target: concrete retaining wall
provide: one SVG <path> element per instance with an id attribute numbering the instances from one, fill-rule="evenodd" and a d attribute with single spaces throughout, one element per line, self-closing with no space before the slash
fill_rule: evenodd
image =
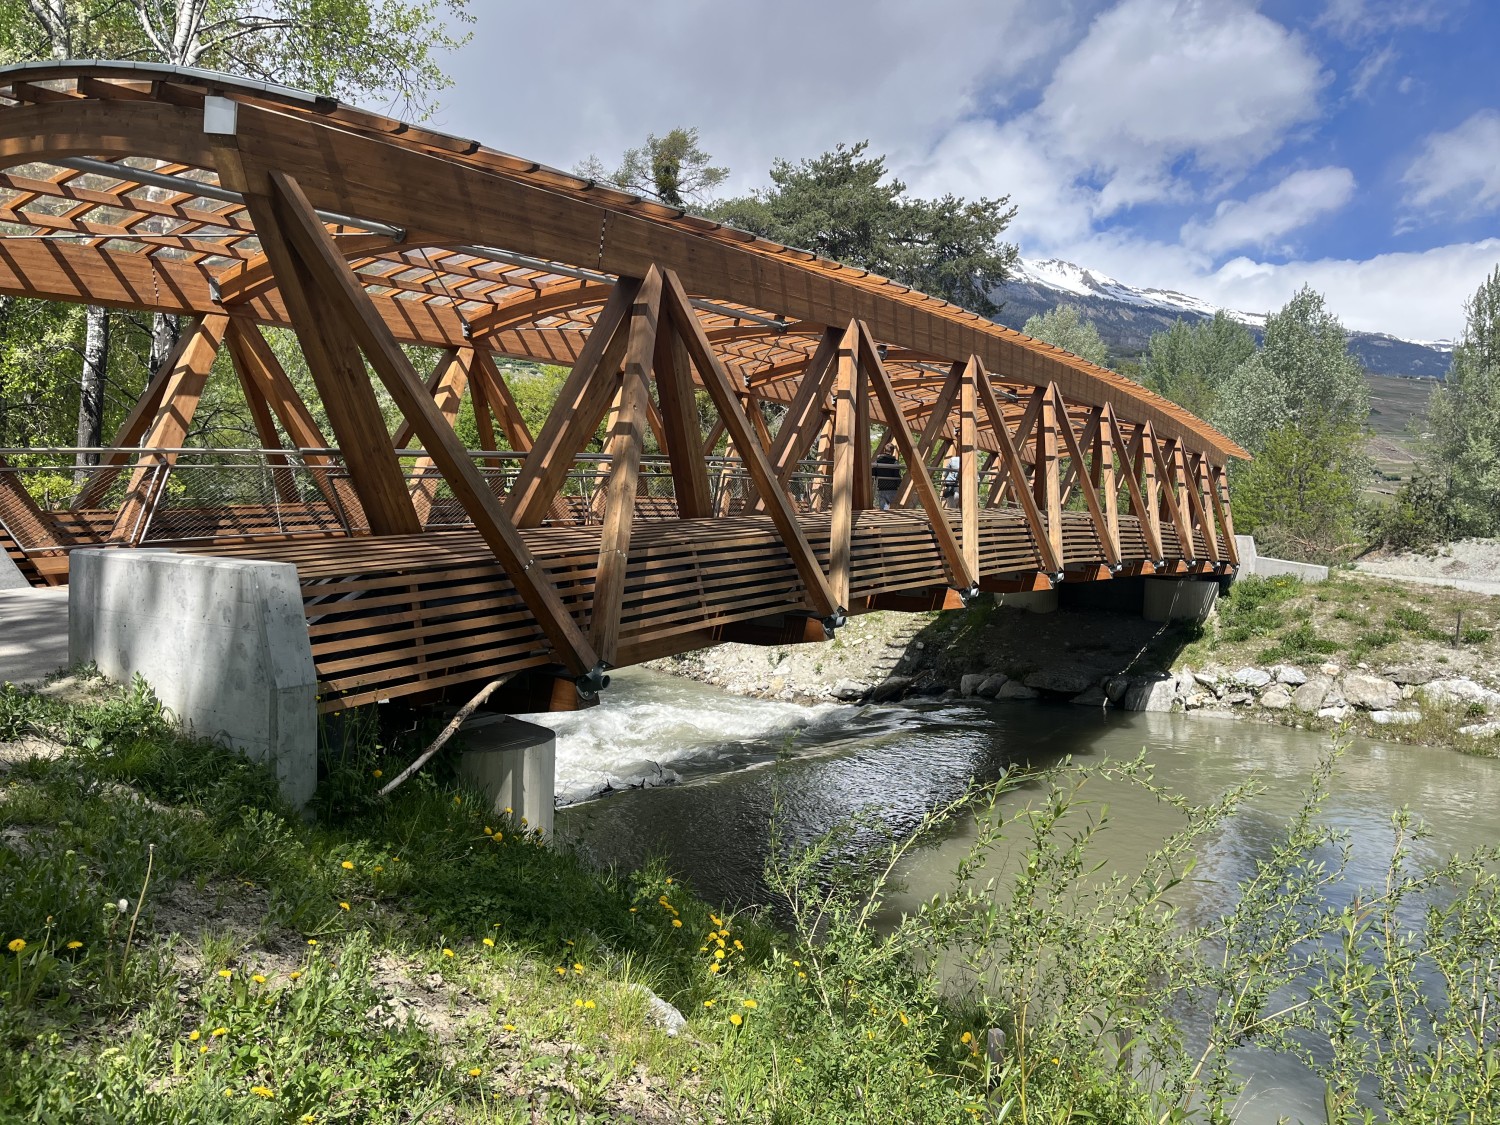
<path id="1" fill-rule="evenodd" d="M 1144 592 L 1142 616 L 1149 621 L 1163 622 L 1177 620 L 1204 621 L 1215 604 L 1219 590 L 1219 580 L 1163 578 L 1147 577 L 1144 582 Z"/>
<path id="2" fill-rule="evenodd" d="M 1236 543 L 1240 557 L 1240 567 L 1236 577 L 1255 575 L 1264 577 L 1285 575 L 1299 578 L 1306 582 L 1320 582 L 1328 579 L 1328 567 L 1259 555 L 1253 537 L 1248 535 L 1236 535 Z"/>
<path id="3" fill-rule="evenodd" d="M 254 760 L 272 762 L 286 799 L 299 807 L 310 798 L 316 784 L 316 679 L 296 569 L 291 564 L 190 556 L 156 550 L 75 550 L 70 557 L 69 646 L 72 663 L 93 661 L 107 677 L 124 683 L 139 673 L 187 730 L 232 746 Z"/>

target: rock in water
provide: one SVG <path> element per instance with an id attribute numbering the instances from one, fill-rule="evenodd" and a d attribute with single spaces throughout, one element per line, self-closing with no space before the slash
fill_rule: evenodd
<path id="1" fill-rule="evenodd" d="M 1037 690 L 1069 695 L 1075 695 L 1086 690 L 1097 682 L 1098 674 L 1086 668 L 1075 667 L 1057 667 L 1040 670 L 1027 676 L 1024 682 L 1026 686 Z"/>
<path id="2" fill-rule="evenodd" d="M 1361 673 L 1348 673 L 1343 678 L 1342 691 L 1345 702 L 1352 706 L 1371 711 L 1392 710 L 1399 704 L 1401 696 L 1399 687 L 1393 681 Z"/>
<path id="3" fill-rule="evenodd" d="M 1074 704 L 1086 706 L 1102 707 L 1106 705 L 1108 701 L 1104 690 L 1095 684 L 1072 698 L 1070 702 Z"/>
<path id="4" fill-rule="evenodd" d="M 912 685 L 913 681 L 911 677 L 903 676 L 890 676 L 875 687 L 870 693 L 870 699 L 874 702 L 886 702 L 900 699 Z"/>
<path id="5" fill-rule="evenodd" d="M 964 674 L 960 680 L 960 694 L 964 697 L 969 697 L 979 694 L 981 686 L 988 680 L 984 674 Z"/>
<path id="6" fill-rule="evenodd" d="M 995 674 L 986 677 L 977 689 L 977 695 L 986 698 L 995 698 L 997 694 L 1007 682 L 1008 677 L 1002 674 Z"/>
<path id="7" fill-rule="evenodd" d="M 1034 699 L 1038 697 L 1038 692 L 1018 681 L 1008 680 L 1000 688 L 995 696 L 996 700 L 1021 699 Z"/>
<path id="8" fill-rule="evenodd" d="M 1414 711 L 1388 710 L 1382 709 L 1370 712 L 1372 721 L 1380 725 L 1412 725 L 1419 722 L 1422 717 L 1420 712 Z"/>
<path id="9" fill-rule="evenodd" d="M 1260 701 L 1261 706 L 1273 710 L 1284 710 L 1292 707 L 1292 694 L 1283 683 L 1269 689 L 1261 696 Z"/>

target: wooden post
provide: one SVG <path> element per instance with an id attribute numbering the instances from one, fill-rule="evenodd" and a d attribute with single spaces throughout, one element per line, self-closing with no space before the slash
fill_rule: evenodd
<path id="1" fill-rule="evenodd" d="M 269 174 L 275 192 L 273 208 L 294 253 L 330 307 L 351 330 L 404 415 L 412 421 L 416 434 L 441 470 L 457 498 L 563 662 L 579 677 L 587 676 L 596 683 L 601 672 L 598 655 L 579 630 L 538 561 L 531 554 L 433 402 L 353 272 L 338 253 L 325 227 L 294 180 L 274 170 Z"/>
<path id="2" fill-rule="evenodd" d="M 972 377 L 965 377 L 962 381 L 960 398 L 959 451 L 960 460 L 959 491 L 963 559 L 970 575 L 976 578 L 980 572 L 979 549 L 979 480 L 976 454 L 978 390 Z M 978 372 L 966 372 L 967 376 Z"/>
<path id="3" fill-rule="evenodd" d="M 1210 472 L 1211 482 L 1210 496 L 1217 520 L 1223 533 L 1227 559 L 1237 568 L 1241 563 L 1234 531 L 1225 467 L 1212 465 Z"/>
<path id="4" fill-rule="evenodd" d="M 1058 447 L 1058 405 L 1055 384 L 1051 384 L 1042 391 L 1040 411 L 1038 415 L 1035 447 L 1036 451 L 1032 483 L 1034 500 L 1045 512 L 1048 540 L 1057 559 L 1065 566 L 1065 556 L 1062 532 L 1062 517 Z M 1065 417 L 1061 423 L 1067 425 Z"/>
<path id="5" fill-rule="evenodd" d="M 834 595 L 841 607 L 851 604 L 851 549 L 856 500 L 857 447 L 860 439 L 855 398 L 858 393 L 858 324 L 851 321 L 841 340 L 836 361 L 837 368 L 832 443 L 832 481 L 829 576 Z"/>
<path id="6" fill-rule="evenodd" d="M 279 450 L 283 448 L 267 399 L 255 379 L 246 369 L 236 348 L 231 345 L 227 348 L 263 450 Z M 267 461 L 271 474 L 273 488 L 278 499 L 285 504 L 297 503 L 300 499 L 291 476 L 289 463 L 284 453 L 267 453 Z"/>
<path id="7" fill-rule="evenodd" d="M 1165 559 L 1156 504 L 1150 488 L 1143 492 L 1143 481 L 1154 482 L 1154 473 L 1150 466 L 1148 446 L 1144 439 L 1144 428 L 1138 428 L 1129 443 L 1123 442 L 1117 419 L 1110 413 L 1109 425 L 1116 446 L 1122 448 L 1123 474 L 1131 508 L 1140 525 L 1152 566 L 1159 566 Z"/>
<path id="8" fill-rule="evenodd" d="M 448 348 L 443 350 L 427 382 L 427 387 L 442 414 L 453 424 L 457 418 L 461 401 L 468 386 L 473 354 L 473 348 Z M 396 449 L 405 449 L 411 444 L 413 433 L 410 422 L 403 418 L 397 427 L 391 442 Z M 460 362 L 460 351 L 465 354 Z"/>
<path id="9" fill-rule="evenodd" d="M 1096 439 L 1094 454 L 1093 478 L 1098 488 L 1110 539 L 1119 548 L 1119 490 L 1115 462 L 1115 432 L 1112 407 L 1106 402 L 1097 412 L 1095 433 Z"/>
<path id="10" fill-rule="evenodd" d="M 656 348 L 661 304 L 662 280 L 660 273 L 653 265 L 644 278 L 629 314 L 619 410 L 609 441 L 610 466 L 592 606 L 591 640 L 601 660 L 612 667 L 618 658 L 620 622 L 638 486 L 653 354 Z"/>
<path id="11" fill-rule="evenodd" d="M 1224 560 L 1214 523 L 1208 519 L 1203 496 L 1209 489 L 1204 460 L 1201 454 L 1194 456 L 1188 468 L 1186 491 L 1193 520 L 1202 533 L 1209 560 L 1216 564 Z M 1182 448 L 1179 444 L 1179 457 Z"/>
<path id="12" fill-rule="evenodd" d="M 534 442 L 510 390 L 487 348 L 480 345 L 474 349 L 474 359 L 471 377 L 474 391 L 482 393 L 494 412 L 512 450 L 521 453 L 527 453 L 533 448 Z"/>
<path id="13" fill-rule="evenodd" d="M 1161 505 L 1167 512 L 1178 539 L 1180 558 L 1189 562 L 1196 561 L 1197 550 L 1188 521 L 1179 502 L 1181 492 L 1186 488 L 1177 454 L 1180 452 L 1175 442 L 1169 438 L 1165 452 L 1153 431 L 1151 441 L 1157 463 L 1169 476 L 1163 484 Z"/>
<path id="14" fill-rule="evenodd" d="M 706 518 L 713 515 L 712 493 L 702 446 L 703 439 L 691 371 L 691 359 L 680 334 L 670 330 L 655 333 L 654 371 L 664 430 L 667 438 L 665 447 L 670 464 L 678 513 L 684 519 Z"/>

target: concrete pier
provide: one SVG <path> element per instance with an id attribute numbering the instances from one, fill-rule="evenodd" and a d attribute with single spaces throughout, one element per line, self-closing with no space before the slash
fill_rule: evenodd
<path id="1" fill-rule="evenodd" d="M 524 818 L 526 829 L 537 831 L 549 840 L 553 833 L 556 766 L 555 733 L 547 728 L 500 714 L 482 713 L 472 716 L 460 729 L 459 735 L 466 747 L 459 760 L 458 773 L 488 796 L 497 818 L 508 815 L 519 828 Z"/>
<path id="2" fill-rule="evenodd" d="M 1146 620 L 1160 622 L 1183 620 L 1204 621 L 1215 604 L 1219 590 L 1218 579 L 1166 578 L 1149 577 L 1144 579 L 1144 600 L 1142 614 Z"/>

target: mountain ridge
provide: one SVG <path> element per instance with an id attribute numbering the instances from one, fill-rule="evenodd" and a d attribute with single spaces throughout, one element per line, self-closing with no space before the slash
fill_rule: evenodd
<path id="1" fill-rule="evenodd" d="M 1113 356 L 1130 360 L 1146 352 L 1152 334 L 1169 329 L 1179 319 L 1192 323 L 1209 320 L 1219 311 L 1249 328 L 1259 343 L 1267 316 L 1224 308 L 1201 298 L 1171 290 L 1133 287 L 1098 271 L 1059 259 L 1019 258 L 1014 277 L 991 292 L 992 299 L 1002 307 L 994 316 L 995 322 L 1020 330 L 1030 316 L 1046 312 L 1061 303 L 1074 304 L 1097 328 Z M 1452 347 L 1451 341 L 1411 341 L 1388 334 L 1350 331 L 1349 350 L 1371 374 L 1430 379 L 1443 379 L 1449 365 Z"/>

